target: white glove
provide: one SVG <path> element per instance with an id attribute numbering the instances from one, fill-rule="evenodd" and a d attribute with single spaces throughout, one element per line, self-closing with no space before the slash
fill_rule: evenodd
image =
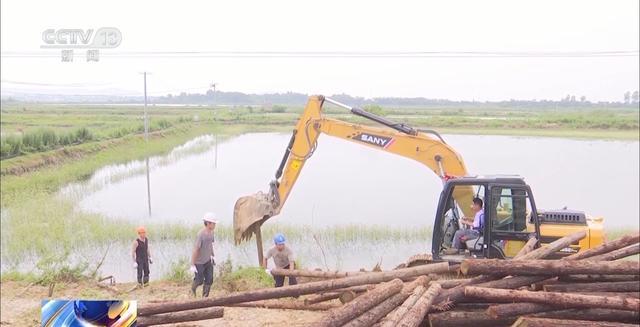
<path id="1" fill-rule="evenodd" d="M 271 270 L 269 269 L 265 269 L 265 271 L 267 274 L 271 274 Z"/>
<path id="2" fill-rule="evenodd" d="M 138 265 L 137 262 L 134 262 L 133 264 L 133 268 L 136 269 L 137 269 Z"/>
<path id="3" fill-rule="evenodd" d="M 190 271 L 195 274 L 196 272 L 197 274 L 197 270 L 195 266 L 195 265 L 193 265 L 190 267 Z"/>

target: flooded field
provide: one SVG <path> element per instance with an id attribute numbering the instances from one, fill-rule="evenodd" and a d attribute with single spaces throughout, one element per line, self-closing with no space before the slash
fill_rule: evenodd
<path id="1" fill-rule="evenodd" d="M 322 135 L 317 150 L 305 167 L 281 215 L 268 221 L 274 230 L 280 227 L 291 234 L 290 241 L 304 266 L 337 269 L 369 268 L 381 261 L 384 267 L 391 268 L 412 254 L 429 251 L 429 227 L 435 213 L 441 182 L 432 172 L 416 162 Z M 254 241 L 239 247 L 233 246 L 230 229 L 235 200 L 239 197 L 260 190 L 266 191 L 289 139 L 287 134 L 247 134 L 217 142 L 213 136 L 200 137 L 176 149 L 166 156 L 150 158 L 151 216 L 148 212 L 145 161 L 137 161 L 101 168 L 88 181 L 69 185 L 60 191 L 60 196 L 76 200 L 78 209 L 140 224 L 165 223 L 180 223 L 189 228 L 198 228 L 203 212 L 215 211 L 221 219 L 221 235 L 217 248 L 218 261 L 229 258 L 237 265 L 250 265 L 256 262 Z M 614 141 L 589 141 L 551 138 L 445 135 L 445 140 L 461 153 L 471 174 L 516 174 L 524 176 L 533 189 L 538 208 L 555 209 L 565 207 L 582 210 L 595 216 L 603 216 L 607 227 L 638 229 L 638 142 Z M 188 258 L 191 241 L 155 241 L 157 270 L 162 272 L 173 262 Z M 133 279 L 133 270 L 118 263 L 128 256 L 128 244 L 115 244 L 105 263 L 106 270 L 123 280 Z M 422 229 L 421 233 L 406 233 L 412 229 Z"/>
<path id="2" fill-rule="evenodd" d="M 223 223 L 231 225 L 233 206 L 238 197 L 260 190 L 266 191 L 289 139 L 289 134 L 247 134 L 218 143 L 216 166 L 214 137 L 204 136 L 176 149 L 167 156 L 150 158 L 150 168 L 152 215 L 148 216 L 145 161 L 136 161 L 123 165 L 108 166 L 100 170 L 87 182 L 68 186 L 61 193 L 77 198 L 81 210 L 102 213 L 110 217 L 129 220 L 139 223 L 165 221 L 191 223 L 198 220 L 204 211 L 215 211 Z M 461 153 L 472 175 L 515 174 L 523 176 L 532 187 L 539 208 L 554 209 L 566 206 L 606 218 L 606 224 L 611 227 L 638 226 L 638 142 L 610 141 L 580 141 L 550 138 L 526 138 L 499 136 L 478 136 L 446 135 L 445 140 Z M 337 224 L 365 224 L 414 226 L 429 225 L 434 216 L 441 182 L 433 173 L 417 162 L 335 139 L 322 136 L 316 152 L 306 165 L 280 216 L 275 220 L 297 225 L 329 226 Z"/>

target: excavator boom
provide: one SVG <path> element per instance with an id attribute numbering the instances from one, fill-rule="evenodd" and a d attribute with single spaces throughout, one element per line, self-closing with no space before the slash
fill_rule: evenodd
<path id="1" fill-rule="evenodd" d="M 258 238 L 260 226 L 269 218 L 279 214 L 307 160 L 312 156 L 317 147 L 317 140 L 321 133 L 379 150 L 391 153 L 420 162 L 426 166 L 444 181 L 451 177 L 467 176 L 466 168 L 460 155 L 452 148 L 435 132 L 417 130 L 404 124 L 396 123 L 358 108 L 353 108 L 331 99 L 320 96 L 311 96 L 308 101 L 303 113 L 298 121 L 279 167 L 267 193 L 260 192 L 239 199 L 234 208 L 234 235 L 236 243 L 250 239 L 254 232 Z M 322 109 L 325 101 L 349 110 L 355 115 L 366 118 L 384 126 L 385 127 L 375 127 L 327 118 L 322 115 Z M 472 186 L 458 188 L 453 195 L 465 215 L 471 216 L 470 205 L 474 195 Z"/>

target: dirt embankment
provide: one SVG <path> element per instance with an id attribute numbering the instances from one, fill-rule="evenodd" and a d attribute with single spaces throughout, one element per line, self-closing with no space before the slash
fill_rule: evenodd
<path id="1" fill-rule="evenodd" d="M 150 287 L 133 291 L 127 294 L 118 294 L 110 290 L 98 287 L 94 284 L 86 283 L 81 283 L 58 285 L 54 288 L 53 298 L 60 299 L 82 298 L 87 299 L 119 299 L 136 300 L 141 304 L 172 300 L 181 300 L 190 299 L 189 286 L 168 282 L 152 282 Z M 40 300 L 48 298 L 48 286 L 32 285 L 26 282 L 11 282 L 0 283 L 1 293 L 1 310 L 0 326 L 40 326 Z M 208 320 L 197 322 L 180 324 L 177 326 L 252 326 L 307 326 L 318 320 L 323 313 L 319 312 L 250 308 L 225 308 L 224 318 L 220 319 Z M 127 283 L 114 285 L 119 290 L 127 290 L 132 288 L 135 284 Z M 213 296 L 223 293 L 218 291 Z M 286 298 L 280 301 L 288 301 Z"/>
<path id="2" fill-rule="evenodd" d="M 121 140 L 109 140 L 88 144 L 81 145 L 62 148 L 42 153 L 27 155 L 10 159 L 13 162 L 0 170 L 0 176 L 13 175 L 21 175 L 30 172 L 35 171 L 39 169 L 58 165 L 70 160 L 77 160 L 89 155 L 96 153 L 109 147 L 122 142 Z"/>
<path id="3" fill-rule="evenodd" d="M 101 151 L 124 143 L 133 139 L 141 139 L 145 136 L 141 134 L 136 134 L 123 137 L 74 145 L 44 152 L 28 154 L 8 159 L 4 162 L 0 171 L 0 176 L 11 175 L 19 175 L 62 164 L 66 162 L 78 160 Z M 153 132 L 149 134 L 151 138 L 163 137 L 173 132 L 170 130 Z"/>

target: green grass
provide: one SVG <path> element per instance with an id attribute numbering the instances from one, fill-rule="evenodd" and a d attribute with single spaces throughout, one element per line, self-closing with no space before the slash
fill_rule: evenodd
<path id="1" fill-rule="evenodd" d="M 623 228 L 617 227 L 619 228 L 609 228 L 605 229 L 605 237 L 607 241 L 611 241 L 619 238 L 623 236 L 632 234 L 633 233 L 638 231 L 632 228 Z"/>
<path id="2" fill-rule="evenodd" d="M 13 281 L 23 281 L 27 282 L 34 283 L 40 279 L 40 277 L 36 274 L 32 272 L 22 272 L 15 270 L 10 270 L 3 272 L 0 278 L 1 283 L 2 282 Z"/>
<path id="3" fill-rule="evenodd" d="M 28 136 L 29 149 L 19 151 L 21 155 L 0 161 L 2 215 L 1 219 L 2 259 L 18 263 L 25 256 L 33 256 L 40 259 L 59 258 L 87 244 L 105 244 L 109 242 L 129 240 L 134 226 L 127 222 L 111 220 L 99 215 L 75 211 L 75 204 L 55 195 L 58 190 L 69 183 L 85 180 L 101 167 L 165 153 L 193 138 L 204 134 L 233 135 L 249 132 L 287 132 L 292 129 L 301 111 L 302 107 L 269 109 L 258 108 L 150 107 L 151 124 L 154 131 L 147 143 L 141 134 L 142 107 L 41 105 L 37 104 L 14 104 L 2 106 L 2 138 Z M 392 119 L 423 127 L 434 128 L 445 133 L 528 135 L 638 140 L 638 109 L 579 109 L 541 110 L 498 108 L 377 108 L 369 108 Z M 415 228 L 368 226 L 344 226 L 320 228 L 267 224 L 262 232 L 266 240 L 278 232 L 283 232 L 292 240 L 309 240 L 313 234 L 323 242 L 349 243 L 363 240 L 378 241 L 429 239 L 431 234 L 430 227 Z M 173 224 L 152 224 L 148 227 L 150 236 L 170 240 L 182 240 L 191 238 L 197 228 Z M 75 145 L 54 149 L 60 146 L 50 141 L 80 130 L 92 136 L 84 138 Z M 335 108 L 327 107 L 328 116 L 353 122 L 370 123 Z M 220 241 L 231 241 L 233 236 L 231 226 L 219 226 L 218 234 Z M 64 270 L 50 266 L 41 266 L 41 272 Z M 617 231 L 607 231 L 610 240 L 614 238 Z"/>
<path id="4" fill-rule="evenodd" d="M 215 275 L 213 288 L 224 290 L 230 292 L 236 292 L 262 288 L 273 287 L 274 283 L 273 277 L 262 268 L 258 267 L 244 267 L 240 266 L 235 270 L 230 259 L 228 259 L 218 264 L 216 277 Z"/>
<path id="5" fill-rule="evenodd" d="M 181 284 L 186 284 L 190 282 L 193 277 L 191 272 L 189 270 L 189 262 L 185 259 L 181 259 L 171 263 L 169 268 L 163 279 L 166 280 Z"/>

